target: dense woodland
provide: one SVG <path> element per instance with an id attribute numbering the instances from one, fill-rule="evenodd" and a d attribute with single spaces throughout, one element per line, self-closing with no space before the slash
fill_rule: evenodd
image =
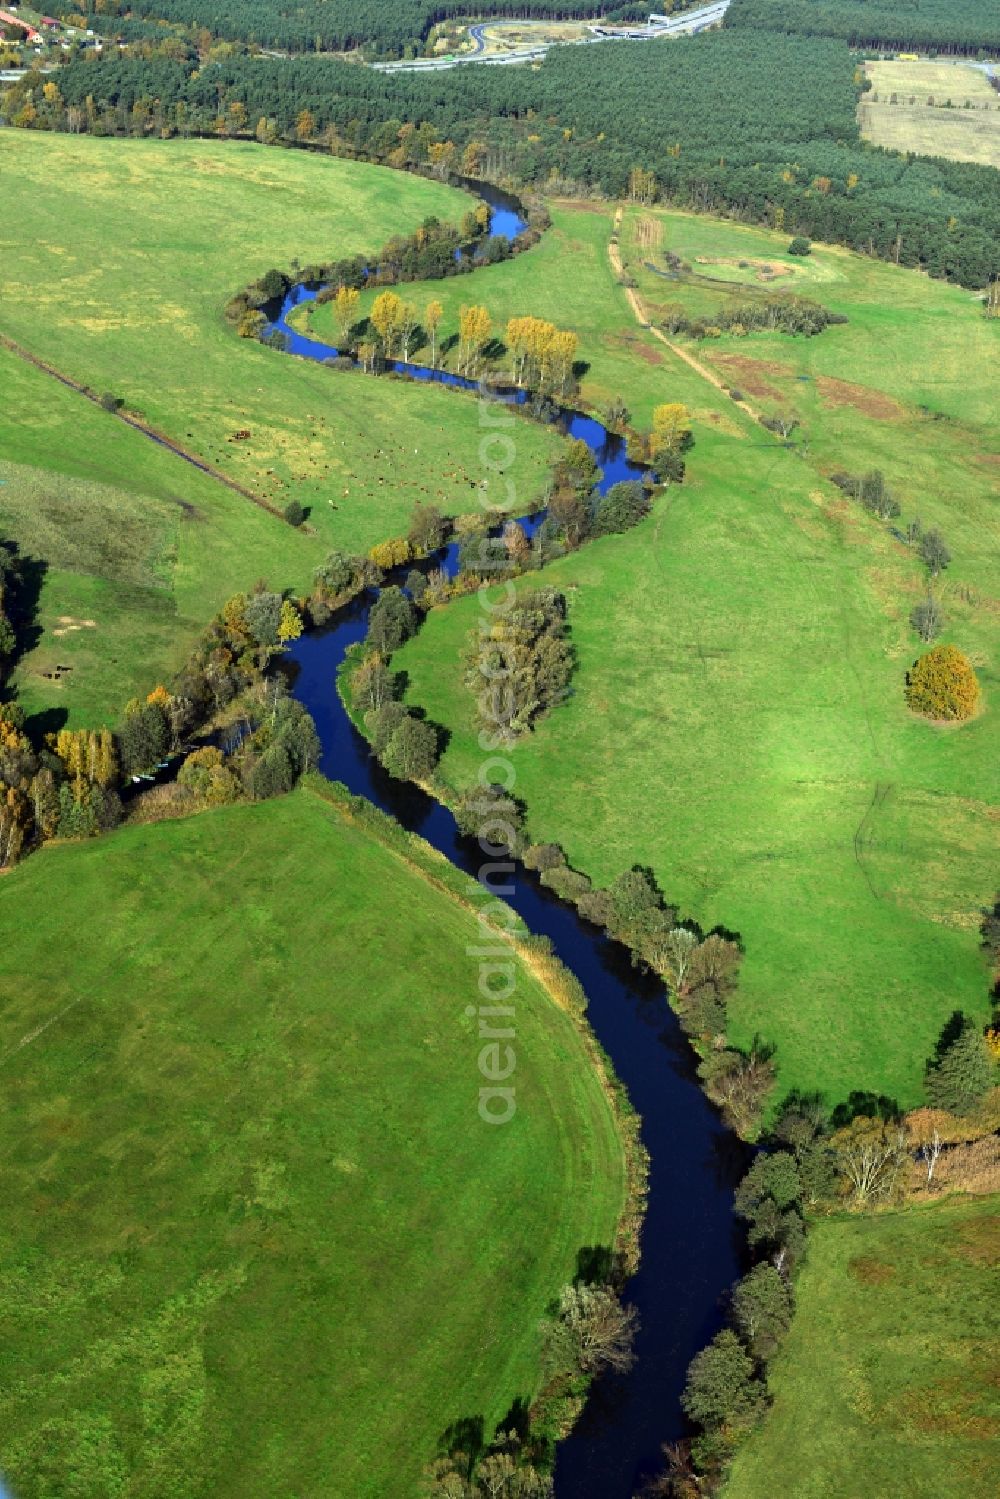
<path id="1" fill-rule="evenodd" d="M 854 47 L 899 50 L 933 50 L 948 53 L 974 53 L 982 49 L 994 52 L 1000 47 L 1000 9 L 986 0 L 732 0 L 726 19 L 727 26 L 771 29 L 813 36 L 832 36 L 846 39 Z"/>
<path id="2" fill-rule="evenodd" d="M 1000 197 L 995 169 L 972 164 L 909 158 L 860 142 L 855 116 L 860 83 L 847 48 L 839 41 L 737 29 L 656 45 L 641 42 L 554 50 L 540 68 L 471 68 L 430 75 L 390 75 L 324 57 L 278 60 L 236 56 L 206 65 L 155 56 L 72 62 L 59 71 L 57 98 L 44 99 L 41 78 L 30 74 L 7 95 L 6 116 L 15 124 L 106 133 L 248 135 L 267 141 L 314 142 L 341 154 L 406 166 L 440 164 L 440 145 L 454 144 L 454 163 L 469 172 L 523 188 L 623 197 L 636 166 L 654 173 L 657 196 L 679 206 L 723 214 L 854 248 L 978 288 L 1000 274 Z"/>
<path id="3" fill-rule="evenodd" d="M 97 0 L 95 29 L 108 30 L 106 17 L 118 16 L 176 23 L 195 29 L 208 29 L 215 37 L 291 52 L 370 49 L 373 54 L 390 57 L 419 52 L 430 29 L 441 20 L 464 16 L 557 19 L 598 17 L 612 15 L 621 19 L 645 19 L 652 7 L 647 2 L 605 6 L 601 0 L 490 0 L 470 6 L 469 0 L 214 0 L 209 8 L 202 0 Z"/>

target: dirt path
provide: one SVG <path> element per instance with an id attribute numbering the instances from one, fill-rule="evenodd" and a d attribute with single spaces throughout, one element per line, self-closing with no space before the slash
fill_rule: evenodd
<path id="1" fill-rule="evenodd" d="M 728 390 L 723 379 L 686 349 L 672 342 L 662 331 L 653 325 L 642 301 L 635 289 L 623 284 L 623 290 L 638 323 L 649 332 L 703 379 L 728 397 Z M 608 252 L 612 270 L 620 281 L 624 275 L 619 246 L 616 240 L 620 232 L 623 211 L 620 206 L 616 211 L 613 227 L 613 238 L 609 241 Z M 762 414 L 746 401 L 732 403 L 736 410 L 741 411 L 756 423 L 760 422 Z"/>
<path id="2" fill-rule="evenodd" d="M 119 411 L 110 413 L 142 435 L 280 520 L 284 519 L 281 510 L 232 479 L 199 457 L 189 452 L 175 441 L 135 416 Z M 0 346 L 103 409 L 99 396 L 92 390 L 31 353 L 5 334 L 0 333 Z"/>

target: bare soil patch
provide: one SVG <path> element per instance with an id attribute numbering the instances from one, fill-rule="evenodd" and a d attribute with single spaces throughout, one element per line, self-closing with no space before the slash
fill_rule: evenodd
<path id="1" fill-rule="evenodd" d="M 888 395 L 865 386 L 827 376 L 820 375 L 814 380 L 823 404 L 832 407 L 849 406 L 874 419 L 884 421 L 903 421 L 907 414 L 904 407 Z"/>

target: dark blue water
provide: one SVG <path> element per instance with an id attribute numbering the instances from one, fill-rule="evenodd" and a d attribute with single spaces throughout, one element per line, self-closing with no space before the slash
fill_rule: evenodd
<path id="1" fill-rule="evenodd" d="M 650 1155 L 649 1190 L 640 1268 L 626 1290 L 640 1315 L 636 1365 L 629 1374 L 597 1380 L 578 1425 L 559 1448 L 556 1471 L 557 1499 L 631 1499 L 638 1481 L 659 1468 L 660 1445 L 686 1433 L 679 1400 L 689 1362 L 722 1324 L 721 1298 L 741 1272 L 741 1246 L 732 1212 L 733 1189 L 748 1164 L 748 1150 L 724 1127 L 696 1083 L 691 1051 L 667 1003 L 661 983 L 634 970 L 625 951 L 551 895 L 530 872 L 519 867 L 509 901 L 533 932 L 549 936 L 560 959 L 577 975 L 587 995 L 589 1020 L 642 1119 L 642 1137 Z M 484 859 L 478 846 L 460 834 L 449 811 L 414 786 L 394 780 L 382 769 L 349 719 L 335 687 L 336 676 L 348 647 L 364 638 L 373 593 L 350 604 L 330 628 L 301 637 L 289 651 L 294 694 L 312 714 L 322 743 L 321 770 L 422 836 L 475 880 Z M 592 418 L 565 410 L 559 422 L 568 435 L 586 441 L 601 469 L 600 492 L 619 480 L 641 477 L 642 470 L 628 462 L 623 441 Z M 485 194 L 493 207 L 490 232 L 518 233 L 524 222 L 511 206 Z M 333 357 L 336 351 L 285 328 L 292 353 L 319 359 Z M 415 377 L 476 388 L 474 383 L 439 371 L 399 365 Z M 277 324 L 309 294 L 298 288 L 290 293 Z M 457 568 L 457 547 L 452 546 L 437 559 L 451 574 Z M 508 399 L 523 401 L 524 392 L 509 392 Z M 475 1413 L 456 1410 L 455 1419 Z"/>
<path id="2" fill-rule="evenodd" d="M 694 1080 L 691 1052 L 657 981 L 636 973 L 624 951 L 546 891 L 531 873 L 519 867 L 510 901 L 532 931 L 550 937 L 560 958 L 578 977 L 587 995 L 589 1020 L 642 1119 L 642 1138 L 650 1154 L 649 1193 L 640 1268 L 626 1290 L 641 1315 L 636 1367 L 627 1375 L 597 1381 L 576 1430 L 559 1447 L 556 1471 L 557 1499 L 631 1499 L 637 1481 L 656 1469 L 660 1444 L 685 1434 L 679 1400 L 688 1363 L 721 1325 L 720 1298 L 741 1272 L 740 1248 L 732 1212 L 733 1189 L 749 1162 L 746 1149 L 721 1123 Z M 449 811 L 414 786 L 394 780 L 381 768 L 348 718 L 334 684 L 347 647 L 364 638 L 372 594 L 355 601 L 331 628 L 302 637 L 291 648 L 294 694 L 311 712 L 322 742 L 320 769 L 421 835 L 475 880 L 484 859 L 478 846 L 460 834 Z"/>

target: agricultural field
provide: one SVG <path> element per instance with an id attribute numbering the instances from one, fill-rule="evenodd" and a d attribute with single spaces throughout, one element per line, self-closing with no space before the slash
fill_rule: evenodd
<path id="1" fill-rule="evenodd" d="M 554 565 L 547 576 L 566 591 L 578 664 L 571 698 L 513 751 L 533 838 L 560 842 L 574 865 L 604 884 L 635 862 L 653 867 L 667 896 L 706 927 L 719 923 L 740 932 L 747 949 L 739 994 L 731 1010 L 733 1039 L 748 1045 L 756 1033 L 777 1046 L 779 1088 L 820 1089 L 833 1103 L 859 1087 L 883 1090 L 906 1105 L 919 1101 L 924 1063 L 954 1008 L 987 1019 L 989 979 L 976 946 L 980 911 L 994 889 L 997 804 L 996 396 L 985 373 L 1000 335 L 973 294 L 820 246 L 787 279 L 850 320 L 811 339 L 766 333 L 693 342 L 642 330 L 598 252 L 608 217 L 568 205 L 555 214 L 561 252 L 553 279 L 538 277 L 536 298 L 508 290 L 530 258 L 481 273 L 476 298 L 504 313 L 510 304 L 574 327 L 581 312 L 582 395 L 598 402 L 619 392 L 641 425 L 655 402 L 680 399 L 692 408 L 694 439 L 685 486 L 667 491 L 642 529 L 593 544 Z M 834 468 L 861 472 L 878 465 L 899 494 L 905 515 L 942 529 L 955 558 L 942 584 L 948 639 L 970 652 L 984 689 L 985 711 L 956 732 L 911 718 L 901 695 L 905 671 L 921 647 L 907 619 L 928 585 L 915 553 L 827 482 Z M 731 281 L 708 279 L 719 261 L 757 287 L 762 265 L 788 262 L 786 237 L 683 214 L 655 213 L 660 241 L 698 271 L 670 282 L 641 266 L 658 252 L 634 233 L 643 209 L 626 216 L 619 241 L 645 320 L 657 324 L 672 301 L 701 316 L 730 294 Z M 477 766 L 463 659 L 476 601 L 439 609 L 396 659 L 408 678 L 408 699 L 452 732 L 440 771 L 453 788 L 467 784 Z M 803 425 L 786 446 L 747 417 L 748 402 L 765 411 L 793 409 Z"/>
<path id="2" fill-rule="evenodd" d="M 861 136 L 887 149 L 1000 167 L 1000 94 L 990 86 L 986 73 L 972 65 L 956 65 L 919 61 L 880 61 L 864 64 L 873 89 L 861 97 L 858 113 Z"/>
<path id="3" fill-rule="evenodd" d="M 3 1099 L 0 1114 L 5 1170 L 0 1318 L 4 1351 L 0 1468 L 17 1493 L 144 1496 L 286 1494 L 411 1494 L 446 1425 L 478 1413 L 490 1432 L 517 1397 L 530 1399 L 537 1386 L 542 1316 L 559 1287 L 573 1276 L 580 1247 L 611 1243 L 624 1195 L 622 1153 L 608 1103 L 574 1023 L 525 967 L 518 966 L 518 1114 L 502 1129 L 478 1119 L 477 1038 L 465 1006 L 477 997 L 476 916 L 462 901 L 463 879 L 428 849 L 356 821 L 332 792 L 302 788 L 292 796 L 46 849 L 0 882 Z M 67 932 L 74 932 L 72 968 L 65 963 Z"/>
<path id="4" fill-rule="evenodd" d="M 839 1217 L 819 1222 L 811 1230 L 808 1257 L 796 1283 L 796 1313 L 787 1342 L 768 1370 L 774 1404 L 761 1427 L 738 1452 L 723 1492 L 726 1499 L 764 1499 L 776 1493 L 802 1499 L 853 1499 L 866 1492 L 888 1499 L 954 1499 L 991 1492 L 1000 1458 L 993 1313 L 998 1291 L 996 1259 L 1000 1198 L 961 1199 L 869 1217 Z"/>

